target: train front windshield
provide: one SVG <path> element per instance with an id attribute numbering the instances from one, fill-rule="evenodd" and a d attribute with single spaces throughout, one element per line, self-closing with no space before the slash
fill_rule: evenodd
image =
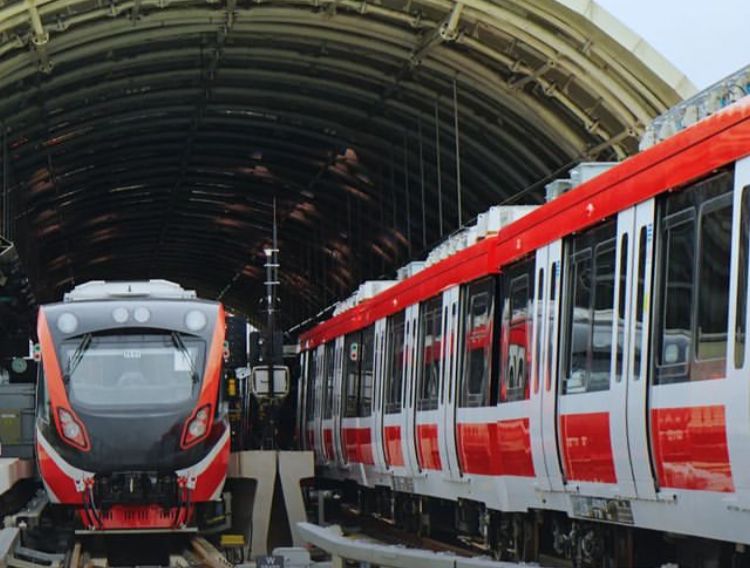
<path id="1" fill-rule="evenodd" d="M 200 339 L 175 332 L 167 332 L 155 334 L 101 335 L 87 335 L 65 342 L 62 347 L 63 372 L 72 403 L 86 406 L 123 407 L 181 404 L 192 398 L 198 391 L 203 370 L 205 343 Z"/>

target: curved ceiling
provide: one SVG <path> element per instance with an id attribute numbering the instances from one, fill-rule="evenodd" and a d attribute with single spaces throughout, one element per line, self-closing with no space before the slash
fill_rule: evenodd
<path id="1" fill-rule="evenodd" d="M 638 138 L 649 120 L 694 91 L 688 80 L 639 39 L 591 1 L 561 0 L 289 0 L 6 0 L 0 9 L 0 115 L 5 123 L 2 158 L 4 198 L 11 221 L 5 223 L 5 234 L 15 238 L 41 300 L 55 299 L 73 284 L 96 278 L 169 278 L 252 314 L 262 293 L 264 250 L 270 241 L 273 200 L 277 200 L 285 322 L 296 322 L 349 292 L 362 280 L 383 274 L 407 261 L 493 203 L 540 201 L 544 183 L 580 160 L 617 160 L 636 151 Z"/>

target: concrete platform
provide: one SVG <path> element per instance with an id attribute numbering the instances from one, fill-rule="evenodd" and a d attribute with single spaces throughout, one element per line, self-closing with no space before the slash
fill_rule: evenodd
<path id="1" fill-rule="evenodd" d="M 12 488 L 18 481 L 31 477 L 33 473 L 33 464 L 31 460 L 25 460 L 17 458 L 0 458 L 0 495 L 4 494 Z"/>

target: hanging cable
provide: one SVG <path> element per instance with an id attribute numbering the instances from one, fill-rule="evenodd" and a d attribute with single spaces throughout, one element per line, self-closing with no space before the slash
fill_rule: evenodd
<path id="1" fill-rule="evenodd" d="M 453 83 L 454 124 L 455 148 L 456 170 L 457 207 L 458 227 L 460 228 L 463 222 L 462 217 L 462 198 L 461 175 L 460 150 L 460 143 L 459 122 L 458 113 L 457 90 L 457 85 L 455 77 Z"/>
<path id="2" fill-rule="evenodd" d="M 442 192 L 441 159 L 440 134 L 439 103 L 439 99 L 435 99 L 435 125 L 436 147 L 436 175 L 437 179 L 438 201 L 439 229 L 441 239 L 443 235 L 443 215 Z"/>
<path id="3" fill-rule="evenodd" d="M 418 121 L 419 151 L 420 171 L 421 195 L 422 232 L 422 248 L 427 248 L 426 218 L 425 203 L 425 174 L 424 167 L 423 144 L 421 118 Z"/>
<path id="4" fill-rule="evenodd" d="M 407 249 L 410 258 L 412 253 L 411 230 L 410 195 L 409 172 L 408 147 L 408 136 L 406 132 L 404 132 L 404 178 L 405 200 L 406 231 L 407 241 Z"/>

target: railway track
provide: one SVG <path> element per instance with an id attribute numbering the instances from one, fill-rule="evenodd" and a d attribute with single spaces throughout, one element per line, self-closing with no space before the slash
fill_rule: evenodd
<path id="1" fill-rule="evenodd" d="M 413 548 L 446 553 L 464 557 L 492 556 L 492 552 L 487 548 L 456 535 L 443 535 L 439 538 L 425 536 L 410 532 L 398 527 L 393 521 L 375 516 L 369 515 L 363 515 L 354 507 L 342 506 L 335 516 L 331 521 L 340 524 L 345 533 L 355 537 L 359 535 L 387 544 L 401 545 Z M 574 568 L 571 561 L 543 554 L 539 558 L 539 566 L 546 568 Z"/>
<path id="2" fill-rule="evenodd" d="M 204 538 L 199 536 L 193 536 L 181 545 L 177 545 L 175 551 L 168 554 L 168 564 L 161 564 L 161 568 L 192 568 L 196 567 L 213 568 L 231 568 L 235 566 L 225 558 L 223 554 Z M 108 568 L 122 565 L 121 560 L 111 563 L 109 555 L 102 555 L 101 551 L 90 543 L 83 540 L 77 540 L 65 560 L 63 568 Z M 115 551 L 116 555 L 121 558 L 128 552 L 124 551 Z M 131 546 L 138 546 L 141 544 L 131 540 Z M 152 563 L 148 566 L 157 566 Z"/>

